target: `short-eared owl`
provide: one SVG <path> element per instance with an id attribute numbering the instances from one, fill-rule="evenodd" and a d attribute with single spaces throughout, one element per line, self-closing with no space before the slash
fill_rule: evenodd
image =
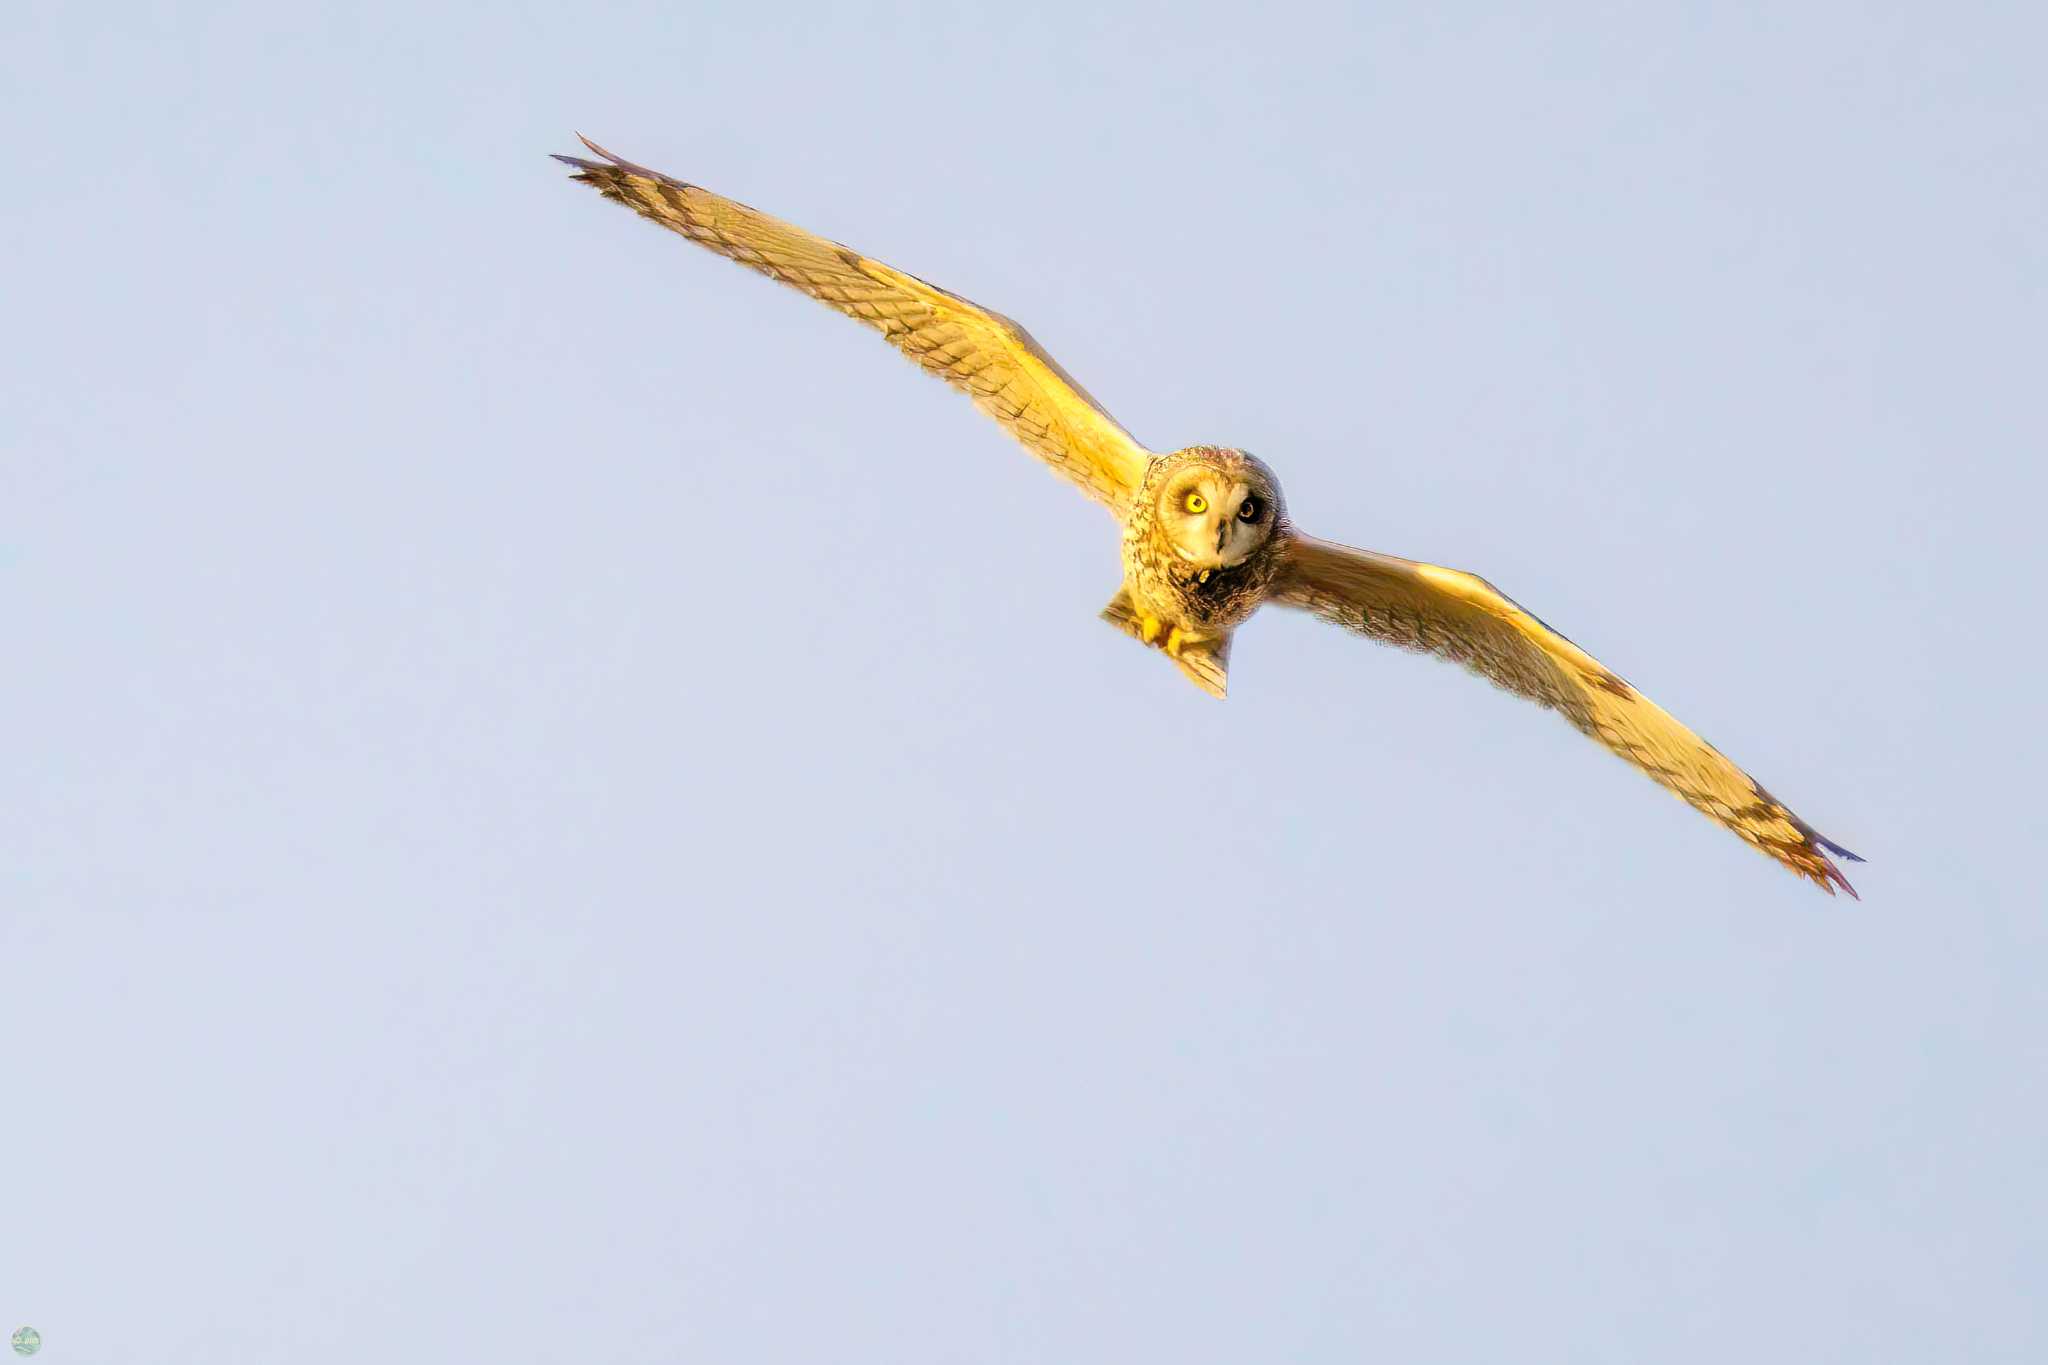
<path id="1" fill-rule="evenodd" d="M 1294 529 L 1273 471 L 1245 451 L 1203 444 L 1160 455 L 1140 444 L 1017 324 L 944 289 L 724 197 L 622 160 L 584 139 L 601 161 L 559 157 L 606 197 L 726 257 L 802 291 L 876 330 L 918 364 L 963 392 L 1040 458 L 1109 508 L 1122 524 L 1123 581 L 1102 615 L 1137 640 L 1161 651 L 1204 691 L 1223 696 L 1232 631 L 1266 601 L 1307 611 L 1377 640 L 1455 660 L 1506 690 L 1557 710 L 1580 729 L 1764 853 L 1828 891 L 1855 892 L 1828 854 L 1861 861 L 1801 820 L 1730 761 L 1615 674 L 1480 577 L 1317 539 Z"/>

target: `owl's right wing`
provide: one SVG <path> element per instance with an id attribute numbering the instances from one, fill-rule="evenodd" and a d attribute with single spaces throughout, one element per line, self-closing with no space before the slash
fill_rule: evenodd
<path id="1" fill-rule="evenodd" d="M 1861 858 L 1820 835 L 1712 746 L 1566 638 L 1482 579 L 1463 572 L 1296 535 L 1286 545 L 1287 560 L 1271 600 L 1308 611 L 1380 641 L 1458 661 L 1506 690 L 1557 710 L 1578 728 L 1759 850 L 1833 895 L 1835 888 L 1856 894 L 1828 853 L 1861 862 Z"/>
<path id="2" fill-rule="evenodd" d="M 709 249 L 794 288 L 879 331 L 897 349 L 963 393 L 1053 468 L 1122 516 L 1151 455 L 1016 323 L 950 292 L 737 202 L 622 160 L 585 138 L 585 145 L 605 161 L 557 156 L 579 172 L 572 177 L 653 221 Z"/>

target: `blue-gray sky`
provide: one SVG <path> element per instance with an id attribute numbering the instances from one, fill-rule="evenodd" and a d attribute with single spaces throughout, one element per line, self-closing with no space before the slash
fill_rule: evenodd
<path id="1" fill-rule="evenodd" d="M 17 0 L 0 11 L 0 114 L 11 134 L 1 217 L 0 553 L 5 1124 L 0 1319 L 39 1326 L 50 1365 L 109 1360 L 2021 1362 L 2048 1359 L 2048 1038 L 2038 732 L 2047 33 L 2029 5 L 1400 6 L 86 5 Z M 1273 612 L 1243 630 L 1223 706 L 1093 619 L 1118 577 L 1113 527 L 963 402 L 829 311 L 637 222 L 560 175 L 573 128 L 1015 314 L 1145 441 L 1240 443 L 1270 460 L 1310 530 L 1483 573 L 1625 674 L 1868 862 L 1859 906 L 1801 884 L 1549 717 L 1457 672 Z"/>

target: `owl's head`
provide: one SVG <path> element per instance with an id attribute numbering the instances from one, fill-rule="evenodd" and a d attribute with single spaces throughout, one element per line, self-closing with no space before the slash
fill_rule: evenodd
<path id="1" fill-rule="evenodd" d="M 1226 569 L 1245 563 L 1271 544 L 1284 518 L 1284 505 L 1277 480 L 1264 462 L 1241 450 L 1195 445 L 1159 459 L 1148 480 L 1152 503 L 1153 533 L 1174 555 L 1199 569 Z"/>

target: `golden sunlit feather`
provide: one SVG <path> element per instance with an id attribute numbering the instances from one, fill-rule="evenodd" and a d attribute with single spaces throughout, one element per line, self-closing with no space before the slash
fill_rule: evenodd
<path id="1" fill-rule="evenodd" d="M 1151 455 L 1012 320 L 917 278 L 732 200 L 620 159 L 586 138 L 582 141 L 604 161 L 556 157 L 577 168 L 576 180 L 694 242 L 809 295 L 876 330 L 904 354 L 963 393 L 1048 464 L 1120 515 Z"/>
<path id="2" fill-rule="evenodd" d="M 1581 730 L 1756 848 L 1833 894 L 1836 887 L 1857 894 L 1827 853 L 1862 861 L 1818 834 L 1722 754 L 1585 652 L 1485 581 L 1471 574 L 1296 535 L 1288 545 L 1288 563 L 1272 598 L 1385 642 L 1434 654 L 1466 665 L 1502 688 L 1557 710 Z"/>
<path id="3" fill-rule="evenodd" d="M 1036 455 L 1116 513 L 1124 529 L 1125 584 L 1101 615 L 1127 634 L 1170 657 L 1193 684 L 1219 699 L 1226 689 L 1232 630 L 1265 600 L 1303 609 L 1375 639 L 1458 661 L 1507 690 L 1559 711 L 1572 723 L 1747 842 L 1828 891 L 1855 892 L 1828 854 L 1861 860 L 1818 834 L 1715 749 L 1540 620 L 1475 575 L 1300 536 L 1286 519 L 1271 470 L 1244 452 L 1202 445 L 1158 456 L 1138 443 L 1015 322 L 943 289 L 732 200 L 620 159 L 584 138 L 601 161 L 559 156 L 606 197 L 706 248 L 803 292 L 878 331 L 897 349 L 968 396 Z M 1237 497 L 1250 485 L 1244 527 L 1203 524 L 1201 545 L 1165 544 L 1160 537 L 1190 534 L 1154 505 L 1172 471 L 1191 471 Z M 1187 491 L 1170 508 L 1197 521 L 1212 512 L 1208 496 Z M 1229 561 L 1193 558 L 1219 551 L 1236 531 L 1251 538 Z"/>

